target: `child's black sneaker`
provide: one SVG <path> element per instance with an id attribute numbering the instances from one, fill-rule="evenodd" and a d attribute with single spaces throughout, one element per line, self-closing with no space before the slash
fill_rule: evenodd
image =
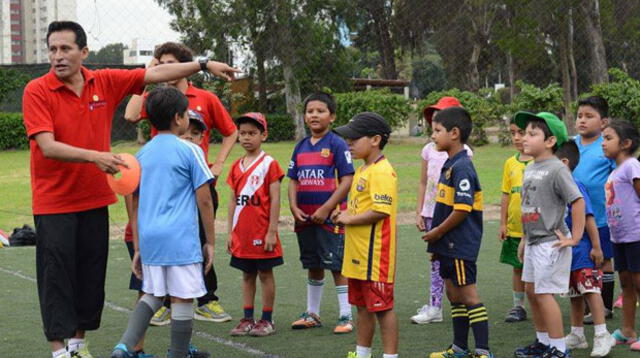
<path id="1" fill-rule="evenodd" d="M 518 348 L 514 351 L 514 356 L 518 358 L 541 357 L 549 348 L 549 346 L 545 345 L 537 339 L 530 345 L 524 347 Z"/>

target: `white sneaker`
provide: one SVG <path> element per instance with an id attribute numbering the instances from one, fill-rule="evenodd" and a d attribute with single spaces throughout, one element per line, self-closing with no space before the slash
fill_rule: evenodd
<path id="1" fill-rule="evenodd" d="M 569 333 L 565 338 L 567 348 L 572 349 L 584 349 L 588 348 L 588 343 L 585 336 L 580 336 L 573 333 Z"/>
<path id="2" fill-rule="evenodd" d="M 419 324 L 425 324 L 439 322 L 443 322 L 442 309 L 428 305 L 425 305 L 417 310 L 417 314 L 411 317 L 412 323 Z"/>
<path id="3" fill-rule="evenodd" d="M 592 357 L 603 357 L 607 356 L 610 352 L 612 347 L 616 346 L 616 341 L 614 337 L 609 333 L 607 332 L 602 334 L 594 336 L 594 340 L 593 349 L 590 355 Z"/>

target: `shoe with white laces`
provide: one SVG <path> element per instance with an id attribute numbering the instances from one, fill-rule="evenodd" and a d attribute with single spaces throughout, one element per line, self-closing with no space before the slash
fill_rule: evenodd
<path id="1" fill-rule="evenodd" d="M 417 314 L 411 317 L 411 322 L 415 324 L 423 324 L 434 323 L 443 321 L 442 309 L 440 308 L 428 305 L 423 306 L 417 310 Z"/>
<path id="2" fill-rule="evenodd" d="M 574 333 L 569 333 L 565 338 L 567 348 L 572 349 L 584 349 L 588 348 L 588 343 L 585 336 L 583 335 L 581 336 Z"/>
<path id="3" fill-rule="evenodd" d="M 594 336 L 593 350 L 590 355 L 592 357 L 603 357 L 607 356 L 610 352 L 612 347 L 616 346 L 616 339 L 608 332 L 607 332 Z"/>

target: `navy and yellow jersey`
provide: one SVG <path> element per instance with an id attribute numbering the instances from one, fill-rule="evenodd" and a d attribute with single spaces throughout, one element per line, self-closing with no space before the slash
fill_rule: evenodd
<path id="1" fill-rule="evenodd" d="M 440 177 L 432 225 L 434 228 L 444 222 L 454 210 L 461 210 L 469 213 L 465 220 L 446 234 L 439 240 L 433 244 L 429 244 L 428 251 L 439 255 L 471 261 L 476 261 L 480 247 L 483 228 L 482 222 L 483 198 L 479 180 L 475 169 L 465 150 L 463 150 L 447 160 L 443 166 Z"/>

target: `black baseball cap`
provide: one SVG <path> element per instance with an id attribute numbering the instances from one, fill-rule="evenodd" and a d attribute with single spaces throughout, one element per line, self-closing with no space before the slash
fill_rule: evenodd
<path id="1" fill-rule="evenodd" d="M 345 125 L 334 129 L 337 134 L 345 138 L 356 139 L 366 136 L 372 136 L 379 135 L 386 139 L 388 139 L 391 133 L 391 128 L 381 115 L 373 112 L 364 112 L 357 114 Z"/>

